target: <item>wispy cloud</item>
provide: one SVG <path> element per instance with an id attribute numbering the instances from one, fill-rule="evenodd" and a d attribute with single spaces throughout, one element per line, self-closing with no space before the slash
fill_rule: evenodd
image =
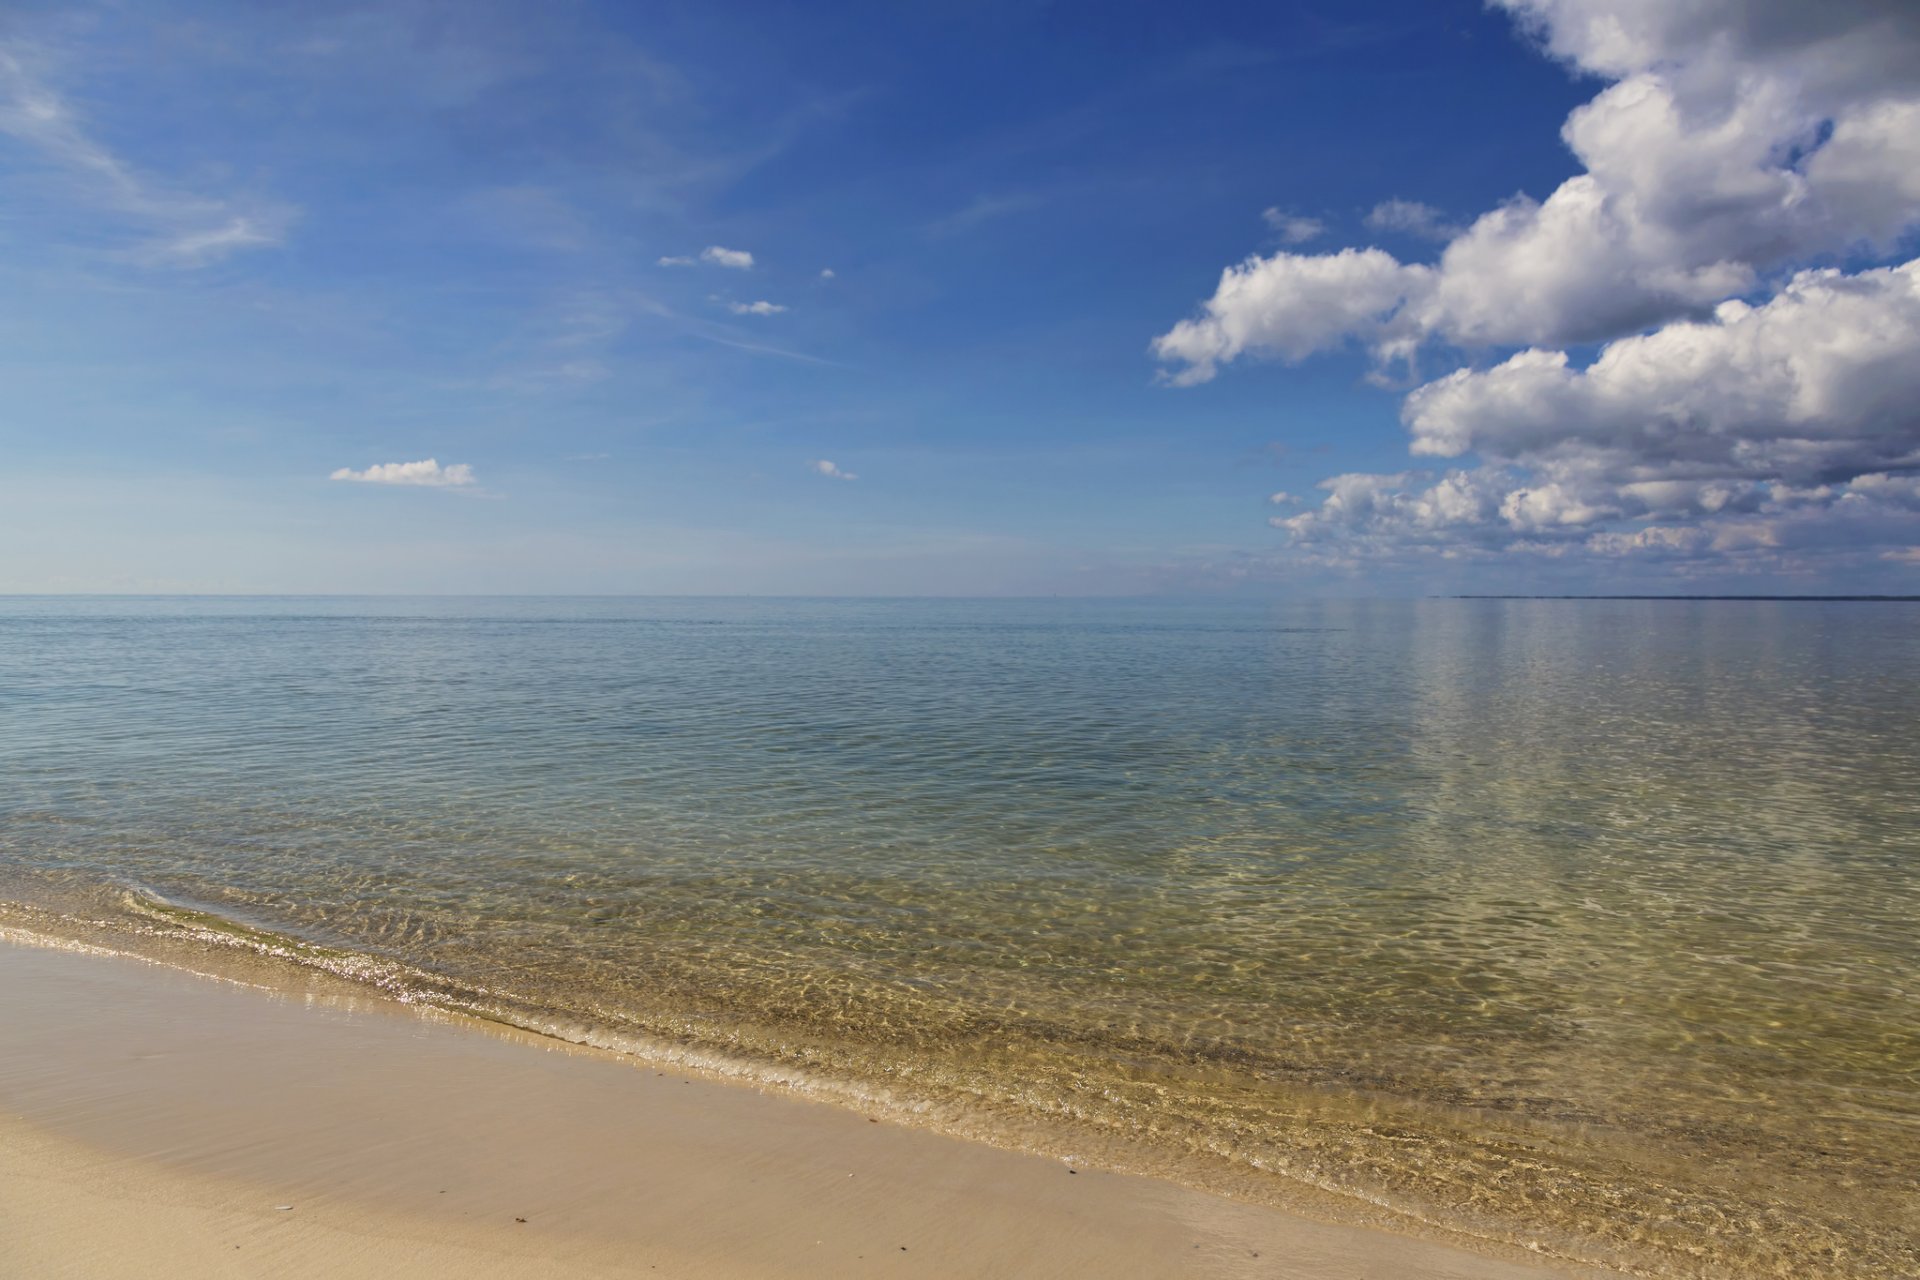
<path id="1" fill-rule="evenodd" d="M 585 386 L 609 378 L 614 371 L 600 359 L 584 358 L 550 363 L 532 363 L 519 367 L 504 369 L 485 380 L 484 385 L 491 389 L 528 393 L 533 393 Z"/>
<path id="2" fill-rule="evenodd" d="M 711 329 L 705 329 L 689 324 L 685 331 L 689 336 L 719 345 L 756 354 L 771 356 L 813 365 L 837 368 L 849 368 L 843 362 L 805 353 L 737 339 Z"/>
<path id="3" fill-rule="evenodd" d="M 142 185 L 114 154 L 94 141 L 81 126 L 65 102 L 35 78 L 12 49 L 0 45 L 0 131 L 33 146 L 69 169 L 92 174 L 128 201 L 135 204 L 143 198 Z"/>
<path id="4" fill-rule="evenodd" d="M 449 213 L 466 227 L 489 240 L 515 249 L 562 253 L 580 252 L 594 247 L 595 239 L 588 220 L 561 189 L 535 184 L 493 186 L 464 194 L 450 203 Z"/>
<path id="5" fill-rule="evenodd" d="M 153 242 L 139 254 L 143 259 L 156 264 L 190 267 L 202 266 L 241 249 L 272 246 L 281 242 L 281 235 L 262 226 L 252 218 L 237 215 L 223 226 L 186 232 Z"/>
<path id="6" fill-rule="evenodd" d="M 644 297 L 624 291 L 596 288 L 560 293 L 536 307 L 529 307 L 512 332 L 489 353 L 488 373 L 480 384 L 492 389 L 534 393 L 581 387 L 613 376 L 619 360 L 619 341 L 631 326 L 633 311 L 644 305 Z"/>
<path id="7" fill-rule="evenodd" d="M 1365 225 L 1371 230 L 1396 232 L 1436 240 L 1449 240 L 1459 234 L 1461 228 L 1449 221 L 1439 209 L 1425 203 L 1395 198 L 1378 203 L 1365 217 Z"/>
<path id="8" fill-rule="evenodd" d="M 664 267 L 692 267 L 700 263 L 732 269 L 747 270 L 754 266 L 755 259 L 750 251 L 733 249 L 713 244 L 702 250 L 697 257 L 686 255 L 663 255 L 656 260 L 656 265 Z"/>
<path id="9" fill-rule="evenodd" d="M 433 458 L 418 461 L 375 464 L 358 471 L 348 468 L 339 468 L 330 474 L 330 480 L 388 485 L 428 487 L 461 487 L 475 485 L 476 479 L 469 464 L 450 464 L 443 467 Z"/>
<path id="10" fill-rule="evenodd" d="M 836 272 L 830 268 L 823 268 L 818 275 L 821 280 L 833 280 L 836 276 Z"/>
<path id="11" fill-rule="evenodd" d="M 1279 235 L 1282 241 L 1288 244 L 1299 244 L 1318 238 L 1326 231 L 1325 223 L 1320 219 L 1290 213 L 1277 207 L 1270 207 L 1262 212 L 1262 220 Z"/>
<path id="12" fill-rule="evenodd" d="M 951 236 L 969 231 L 988 221 L 1037 208 L 1046 202 L 1041 196 L 1031 193 L 1014 193 L 1000 196 L 978 195 L 966 205 L 929 223 L 926 228 L 927 234 L 936 237 Z"/>
<path id="13" fill-rule="evenodd" d="M 688 337 L 752 353 L 826 367 L 846 368 L 842 362 L 805 353 L 771 346 L 745 338 L 743 330 L 734 326 L 679 312 L 656 299 L 632 293 L 626 300 L 628 305 L 644 312 Z M 714 297 L 709 300 L 718 303 L 720 298 Z"/>
<path id="14" fill-rule="evenodd" d="M 733 314 L 765 316 L 786 312 L 789 307 L 764 300 L 759 300 L 750 303 L 730 302 L 727 307 Z"/>
<path id="15" fill-rule="evenodd" d="M 840 468 L 832 461 L 822 459 L 809 462 L 809 467 L 819 475 L 830 478 L 848 481 L 858 480 L 857 474 L 845 471 Z"/>
<path id="16" fill-rule="evenodd" d="M 65 204 L 103 211 L 127 223 L 129 232 L 143 238 L 125 256 L 146 266 L 193 267 L 204 266 L 242 250 L 281 244 L 293 213 L 285 206 L 261 206 L 243 212 L 228 200 L 183 192 L 137 170 L 91 134 L 71 105 L 32 70 L 28 48 L 0 41 L 0 134 L 37 150 L 65 180 L 57 193 Z"/>

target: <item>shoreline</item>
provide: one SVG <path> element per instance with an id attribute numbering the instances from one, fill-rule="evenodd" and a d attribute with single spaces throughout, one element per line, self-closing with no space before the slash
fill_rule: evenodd
<path id="1" fill-rule="evenodd" d="M 1377 1230 L 1521 1262 L 1543 1261 L 1600 1275 L 1639 1274 L 1635 1252 L 1601 1245 L 1586 1254 L 1576 1251 L 1595 1240 L 1561 1238 L 1549 1223 L 1509 1217 L 1489 1231 L 1427 1211 L 1423 1202 L 1395 1203 L 1341 1186 L 1340 1171 L 1317 1168 L 1284 1172 L 1268 1164 L 1140 1143 L 1089 1124 L 1054 1104 L 1020 1113 L 992 1095 L 960 1099 L 928 1090 L 910 1074 L 859 1077 L 824 1068 L 800 1054 L 764 1055 L 741 1049 L 707 1027 L 691 1038 L 618 1024 L 599 1009 L 541 1003 L 512 988 L 457 978 L 330 939 L 312 939 L 270 922 L 237 916 L 139 884 L 92 883 L 59 891 L 0 882 L 0 945 L 8 939 L 133 958 L 206 978 L 309 999 L 319 996 L 353 1006 L 367 1000 L 542 1047 L 584 1051 L 626 1064 L 798 1100 L 987 1148 L 1150 1180 L 1323 1223 Z"/>
<path id="2" fill-rule="evenodd" d="M 9 930 L 0 953 L 0 1113 L 0 1222 L 25 1275 L 258 1275 L 264 1252 L 277 1274 L 454 1273 L 467 1277 L 662 1273 L 688 1276 L 967 1275 L 1279 1275 L 1314 1280 L 1402 1277 L 1453 1280 L 1616 1274 L 1358 1225 L 1338 1225 L 1161 1181 L 988 1146 L 811 1101 L 436 1011 L 416 1010 L 321 975 L 285 986 L 191 971 L 156 960 Z"/>

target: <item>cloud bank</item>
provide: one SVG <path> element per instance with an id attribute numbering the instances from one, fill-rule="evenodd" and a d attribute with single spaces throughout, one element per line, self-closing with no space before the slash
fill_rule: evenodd
<path id="1" fill-rule="evenodd" d="M 1418 386 L 1401 409 L 1415 457 L 1468 460 L 1451 470 L 1331 477 L 1318 507 L 1274 521 L 1303 555 L 1344 564 L 1416 552 L 1628 556 L 1761 568 L 1810 567 L 1849 549 L 1904 563 L 1920 533 L 1913 481 L 1920 455 L 1920 260 L 1847 271 L 1832 262 L 1898 258 L 1920 221 L 1920 6 L 1892 0 L 1494 0 L 1552 55 L 1610 83 L 1566 120 L 1561 136 L 1585 169 L 1540 201 L 1520 195 L 1459 229 L 1419 202 L 1386 199 L 1366 218 L 1370 229 L 1447 239 L 1435 262 L 1406 262 L 1377 247 L 1255 256 L 1225 270 L 1212 297 L 1152 343 L 1175 385 L 1202 384 L 1245 356 L 1293 361 L 1355 345 L 1384 365 L 1464 351 L 1494 361 Z M 1584 368 L 1567 348 L 1599 346 Z"/>
<path id="2" fill-rule="evenodd" d="M 434 458 L 419 461 L 376 464 L 359 471 L 342 467 L 330 473 L 330 480 L 388 485 L 434 487 L 461 487 L 475 485 L 476 479 L 469 464 L 452 464 L 442 467 Z"/>

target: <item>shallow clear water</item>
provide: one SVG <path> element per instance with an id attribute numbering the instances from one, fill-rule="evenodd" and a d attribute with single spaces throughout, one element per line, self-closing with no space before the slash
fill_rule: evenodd
<path id="1" fill-rule="evenodd" d="M 1864 603 L 1464 601 L 1290 605 L 1032 601 L 16 599 L 0 602 L 0 891 L 152 931 L 206 925 L 123 889 L 390 964 L 385 979 L 565 1033 L 677 1046 L 956 1129 L 1280 1199 L 1304 1183 L 1469 1233 L 1656 1273 L 1806 1276 L 1920 1273 L 1912 1189 L 1920 1163 L 1920 606 Z"/>

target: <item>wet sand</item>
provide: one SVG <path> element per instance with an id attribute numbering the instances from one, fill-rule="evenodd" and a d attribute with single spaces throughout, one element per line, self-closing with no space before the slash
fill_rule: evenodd
<path id="1" fill-rule="evenodd" d="M 1154 1180 L 1068 1165 L 886 1123 L 832 1106 L 697 1077 L 464 1019 L 423 1013 L 321 982 L 279 989 L 183 971 L 140 959 L 0 941 L 0 1274 L 7 1277 L 450 1276 L 906 1277 L 1253 1276 L 1311 1280 L 1509 1280 L 1599 1273 L 1499 1257 L 1367 1227 L 1331 1225 Z"/>

